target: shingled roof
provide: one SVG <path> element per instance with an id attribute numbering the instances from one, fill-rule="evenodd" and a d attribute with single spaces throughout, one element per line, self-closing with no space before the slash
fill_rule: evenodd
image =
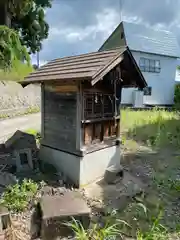
<path id="1" fill-rule="evenodd" d="M 77 80 L 84 80 L 88 79 L 93 80 L 96 82 L 100 79 L 102 79 L 106 74 L 123 60 L 123 53 L 127 50 L 125 46 L 124 48 L 119 48 L 114 50 L 84 54 L 77 56 L 66 57 L 53 60 L 43 66 L 38 70 L 32 73 L 27 77 L 25 78 L 24 83 L 41 82 L 53 80 L 66 80 L 70 79 Z"/>
<path id="2" fill-rule="evenodd" d="M 113 49 L 117 47 L 124 46 L 128 46 L 128 48 L 132 51 L 137 51 L 161 55 L 175 57 L 179 58 L 180 56 L 180 48 L 176 37 L 172 32 L 158 29 L 148 26 L 150 27 L 143 25 L 145 24 L 139 24 L 130 22 L 122 21 L 118 26 L 101 47 L 99 51 Z"/>

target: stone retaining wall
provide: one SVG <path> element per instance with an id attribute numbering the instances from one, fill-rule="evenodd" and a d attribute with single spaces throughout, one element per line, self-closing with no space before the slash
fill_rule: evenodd
<path id="1" fill-rule="evenodd" d="M 35 111 L 40 108 L 41 104 L 41 92 L 40 85 L 36 85 L 30 84 L 23 88 L 21 84 L 11 81 L 0 81 L 0 118 L 2 118 L 8 115 L 9 116 L 24 114 L 31 111 L 32 109 L 32 112 Z"/>
<path id="2" fill-rule="evenodd" d="M 27 107 L 40 106 L 40 100 L 41 96 L 40 91 L 40 85 L 36 85 L 30 84 L 23 88 L 21 85 L 21 84 L 11 81 L 0 81 L 0 110 L 3 110 L 7 109 Z"/>

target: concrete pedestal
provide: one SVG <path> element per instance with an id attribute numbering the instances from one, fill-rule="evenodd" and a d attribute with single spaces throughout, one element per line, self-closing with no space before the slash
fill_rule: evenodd
<path id="1" fill-rule="evenodd" d="M 91 213 L 90 209 L 82 197 L 78 192 L 67 192 L 62 196 L 43 196 L 40 202 L 40 210 L 42 214 L 41 231 L 42 239 L 45 240 L 49 240 L 51 239 L 56 240 L 60 239 L 60 235 L 62 237 L 68 237 L 68 235 L 72 234 L 72 229 L 71 229 L 64 225 L 64 223 L 68 223 L 68 222 L 72 221 L 72 216 L 76 221 L 81 222 L 82 226 L 86 229 L 89 227 L 90 221 L 90 213 Z"/>
<path id="2" fill-rule="evenodd" d="M 41 161 L 54 165 L 56 167 L 57 171 L 62 172 L 74 182 L 77 186 L 82 187 L 99 179 L 103 177 L 107 168 L 111 166 L 117 166 L 118 169 L 120 165 L 120 146 L 113 146 L 109 147 L 87 154 L 83 156 L 78 156 L 58 150 L 52 148 L 47 146 L 41 146 L 40 153 L 40 157 Z"/>

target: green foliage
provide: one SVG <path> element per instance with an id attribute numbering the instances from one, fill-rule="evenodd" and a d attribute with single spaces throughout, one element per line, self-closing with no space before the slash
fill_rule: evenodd
<path id="1" fill-rule="evenodd" d="M 29 10 L 32 6 L 33 4 L 33 0 L 8 0 L 8 4 L 7 5 L 7 0 L 1 0 L 2 2 L 0 3 L 4 5 L 6 4 L 7 11 L 12 15 L 10 16 L 19 16 L 19 18 L 20 18 L 27 14 Z"/>
<path id="2" fill-rule="evenodd" d="M 34 135 L 35 137 L 37 137 L 35 136 L 40 137 L 40 134 L 37 130 L 33 129 L 28 129 L 26 132 L 26 133 Z"/>
<path id="3" fill-rule="evenodd" d="M 36 140 L 36 142 L 39 146 L 41 139 L 41 133 L 38 131 L 34 129 L 29 129 L 25 132 L 27 133 L 35 136 Z"/>
<path id="4" fill-rule="evenodd" d="M 180 117 L 178 113 L 174 111 L 175 112 L 169 112 L 165 110 L 160 110 L 156 109 L 149 111 L 139 111 L 123 110 L 121 114 L 122 118 L 121 119 L 121 129 L 127 133 L 125 133 L 126 139 L 134 139 L 135 141 L 143 143 L 153 147 L 167 146 L 178 147 L 180 146 Z"/>
<path id="5" fill-rule="evenodd" d="M 177 84 L 175 87 L 174 99 L 175 107 L 175 108 L 179 110 L 180 108 L 180 84 Z"/>
<path id="6" fill-rule="evenodd" d="M 0 26 L 0 68 L 2 68 L 8 70 L 9 67 L 10 69 L 15 63 L 15 66 L 16 67 L 17 67 L 16 62 L 19 61 L 26 61 L 28 65 L 29 63 L 30 65 L 30 58 L 28 53 L 27 52 L 26 48 L 22 45 L 18 34 L 16 31 L 9 28 L 5 26 Z"/>
<path id="7" fill-rule="evenodd" d="M 35 53 L 41 49 L 42 47 L 42 41 L 48 37 L 49 26 L 47 22 L 45 20 L 45 14 L 44 9 L 47 8 L 51 7 L 51 4 L 52 0 L 26 0 L 24 4 L 22 0 L 16 4 L 16 8 L 11 10 L 14 14 L 12 16 L 12 27 L 18 31 L 21 37 L 21 40 L 23 44 L 24 45 L 29 49 L 30 53 Z M 19 13 L 19 9 L 22 9 L 20 15 Z"/>
<path id="8" fill-rule="evenodd" d="M 159 211 L 158 216 L 152 219 L 150 226 L 148 231 L 144 233 L 143 231 L 139 230 L 137 230 L 137 240 L 163 240 L 168 239 L 167 233 L 167 229 L 160 223 L 162 217 L 162 213 L 163 212 Z"/>
<path id="9" fill-rule="evenodd" d="M 104 227 L 100 226 L 100 224 L 94 224 L 91 229 L 85 230 L 82 224 L 78 221 L 73 218 L 72 222 L 67 223 L 66 225 L 71 228 L 74 233 L 75 237 L 75 239 L 80 240 L 100 240 L 111 239 L 115 239 L 118 235 L 118 237 L 122 237 L 122 233 L 121 232 L 119 228 L 118 230 L 118 225 L 117 223 L 113 224 L 106 223 Z"/>
<path id="10" fill-rule="evenodd" d="M 12 117 L 26 115 L 40 112 L 40 108 L 38 107 L 30 107 L 24 112 L 25 111 L 18 113 L 20 112 L 16 113 L 16 112 L 13 114 L 9 113 L 11 114 L 5 113 L 7 114 L 0 114 L 0 119 L 4 119 L 9 118 L 11 117 L 12 119 Z"/>
<path id="11" fill-rule="evenodd" d="M 27 207 L 30 200 L 34 197 L 37 192 L 38 188 L 38 185 L 34 182 L 30 180 L 24 179 L 22 183 L 20 184 L 18 183 L 12 186 L 8 186 L 5 192 L 4 192 L 2 196 L 1 203 L 11 211 L 18 212 L 22 212 Z"/>
<path id="12" fill-rule="evenodd" d="M 121 110 L 121 133 L 123 137 L 123 145 L 126 146 L 122 149 L 126 152 L 127 151 L 130 157 L 127 157 L 128 164 L 125 157 L 123 163 L 136 166 L 138 170 L 140 165 L 145 171 L 148 169 L 147 180 L 149 186 L 143 197 L 135 197 L 135 201 L 145 204 L 147 207 L 146 211 L 139 204 L 134 207 L 130 203 L 125 210 L 119 214 L 121 218 L 127 221 L 132 228 L 124 231 L 134 237 L 133 239 L 144 240 L 156 240 L 179 239 L 179 229 L 175 230 L 179 224 L 179 217 L 174 210 L 175 202 L 178 206 L 178 199 L 180 188 L 180 180 L 178 179 L 180 135 L 180 114 L 176 111 L 169 112 L 165 110 L 157 108 L 153 110 L 145 111 Z M 145 147 L 141 151 L 139 147 Z M 133 142 L 136 146 L 131 147 Z M 152 153 L 149 151 L 153 149 Z M 133 156 L 131 159 L 131 153 Z"/>
<path id="13" fill-rule="evenodd" d="M 107 216 L 105 224 L 95 224 L 90 228 L 86 230 L 81 223 L 74 219 L 70 222 L 65 225 L 71 228 L 74 234 L 75 239 L 80 240 L 94 240 L 117 239 L 124 239 L 124 237 L 132 237 L 132 236 L 136 237 L 136 240 L 164 240 L 169 239 L 167 230 L 161 223 L 163 213 L 161 209 L 159 209 L 156 216 L 152 217 L 151 212 L 143 203 L 139 204 L 133 203 L 129 208 L 127 212 L 131 213 L 133 221 L 137 221 L 136 222 L 135 236 L 129 230 L 134 227 L 132 222 L 127 221 L 119 219 L 119 215 L 117 211 L 115 215 L 113 214 L 114 218 L 111 216 Z M 142 222 L 147 221 L 149 226 L 144 230 Z"/>
<path id="14" fill-rule="evenodd" d="M 8 12 L 12 15 L 10 16 L 16 17 L 20 19 L 24 16 L 26 16 L 29 12 L 34 6 L 35 5 L 39 7 L 45 8 L 47 7 L 51 7 L 51 1 L 53 0 L 9 0 L 9 2 L 7 6 Z M 6 1 L 6 0 L 2 0 L 4 3 L 5 5 Z"/>
<path id="15" fill-rule="evenodd" d="M 36 113 L 40 112 L 40 108 L 38 107 L 30 107 L 26 110 L 25 114 L 29 114 Z"/>
<path id="16" fill-rule="evenodd" d="M 8 69 L 5 70 L 1 69 L 0 72 L 0 79 L 3 80 L 15 81 L 20 82 L 22 80 L 32 72 L 34 71 L 33 67 L 30 65 L 26 63 L 21 63 L 23 62 L 17 60 L 12 62 L 12 67 Z"/>

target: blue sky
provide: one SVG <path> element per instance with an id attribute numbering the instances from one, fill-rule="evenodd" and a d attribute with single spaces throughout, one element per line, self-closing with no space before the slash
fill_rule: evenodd
<path id="1" fill-rule="evenodd" d="M 46 18 L 50 26 L 49 36 L 48 39 L 43 42 L 43 48 L 40 54 L 40 62 L 42 64 L 52 59 L 60 57 L 67 56 L 89 52 L 96 51 L 116 27 L 119 23 L 121 19 L 132 22 L 138 22 L 150 25 L 156 28 L 161 28 L 167 30 L 173 31 L 177 37 L 180 44 L 180 0 L 120 0 L 108 0 L 54 0 L 53 3 L 52 8 L 46 11 Z M 33 55 L 33 64 L 37 58 Z"/>

